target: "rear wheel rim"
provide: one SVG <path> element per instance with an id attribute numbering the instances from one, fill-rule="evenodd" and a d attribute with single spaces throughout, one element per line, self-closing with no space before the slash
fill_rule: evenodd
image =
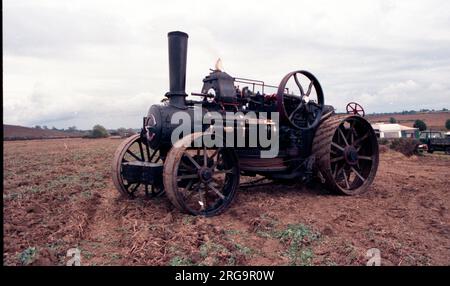
<path id="1" fill-rule="evenodd" d="M 334 182 L 339 189 L 348 194 L 359 193 L 361 188 L 365 188 L 367 184 L 371 183 L 375 175 L 378 164 L 378 146 L 375 135 L 372 129 L 367 129 L 366 122 L 356 117 L 349 117 L 340 123 L 335 132 L 332 139 L 330 149 L 330 169 Z"/>

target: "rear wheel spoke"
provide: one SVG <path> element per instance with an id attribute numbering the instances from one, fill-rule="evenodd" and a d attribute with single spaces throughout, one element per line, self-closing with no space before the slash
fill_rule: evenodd
<path id="1" fill-rule="evenodd" d="M 366 179 L 353 167 L 351 167 L 352 171 L 363 181 L 361 182 L 365 182 Z"/>
<path id="2" fill-rule="evenodd" d="M 332 163 L 343 160 L 344 158 L 344 156 L 341 156 L 334 158 L 329 161 Z"/>
<path id="3" fill-rule="evenodd" d="M 213 186 L 211 182 L 209 184 L 208 182 L 208 187 L 216 193 L 221 199 L 225 199 L 225 196 L 217 189 Z"/>
<path id="4" fill-rule="evenodd" d="M 344 134 L 343 133 L 342 129 L 340 128 L 338 128 L 338 131 L 342 138 L 346 146 L 349 146 L 348 142 Z"/>
<path id="5" fill-rule="evenodd" d="M 231 174 L 233 173 L 233 169 L 229 169 L 227 170 L 217 170 L 213 173 L 218 174 Z"/>
<path id="6" fill-rule="evenodd" d="M 341 146 L 334 142 L 332 142 L 331 145 L 341 151 L 344 152 L 344 147 Z"/>
<path id="7" fill-rule="evenodd" d="M 367 138 L 369 137 L 369 132 L 368 132 L 360 138 L 357 139 L 353 144 L 353 146 L 357 146 L 358 145 Z"/>
<path id="8" fill-rule="evenodd" d="M 358 159 L 363 160 L 367 160 L 372 161 L 373 160 L 372 157 L 368 156 L 363 156 L 359 155 L 358 158 Z"/>
<path id="9" fill-rule="evenodd" d="M 350 187 L 347 176 L 345 170 L 346 169 L 342 169 L 342 171 L 344 178 L 347 190 L 348 189 L 350 189 Z"/>

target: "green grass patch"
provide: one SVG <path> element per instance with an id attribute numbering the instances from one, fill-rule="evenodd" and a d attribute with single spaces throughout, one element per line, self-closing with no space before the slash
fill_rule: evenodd
<path id="1" fill-rule="evenodd" d="M 317 241 L 320 237 L 320 233 L 313 231 L 310 227 L 303 224 L 290 224 L 284 229 L 275 233 L 275 237 L 279 239 L 283 244 L 287 246 L 287 250 L 285 254 L 289 259 L 289 265 L 300 265 L 305 266 L 312 265 L 312 261 L 314 257 L 314 252 L 310 246 L 313 242 Z"/>
<path id="2" fill-rule="evenodd" d="M 190 259 L 181 257 L 179 256 L 175 256 L 169 261 L 169 265 L 172 266 L 192 266 L 194 265 L 192 261 Z"/>
<path id="3" fill-rule="evenodd" d="M 21 252 L 18 257 L 22 265 L 29 265 L 34 262 L 38 253 L 38 251 L 36 247 L 28 247 L 28 248 Z"/>

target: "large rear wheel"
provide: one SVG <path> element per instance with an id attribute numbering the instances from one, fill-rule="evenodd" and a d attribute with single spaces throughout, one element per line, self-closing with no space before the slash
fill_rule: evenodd
<path id="1" fill-rule="evenodd" d="M 235 196 L 239 185 L 239 170 L 237 158 L 232 149 L 224 148 L 190 147 L 192 142 L 200 138 L 204 134 L 200 133 L 194 133 L 186 136 L 175 144 L 167 155 L 164 166 L 163 176 L 164 186 L 167 196 L 176 208 L 183 212 L 198 215 L 213 216 L 222 212 L 229 207 Z"/>
<path id="2" fill-rule="evenodd" d="M 353 195 L 360 194 L 368 190 L 375 177 L 378 168 L 379 158 L 378 144 L 376 135 L 369 122 L 360 116 L 337 115 L 333 116 L 323 121 L 318 128 L 314 137 L 312 150 L 316 157 L 316 164 L 318 173 L 328 188 L 338 193 L 348 195 Z"/>

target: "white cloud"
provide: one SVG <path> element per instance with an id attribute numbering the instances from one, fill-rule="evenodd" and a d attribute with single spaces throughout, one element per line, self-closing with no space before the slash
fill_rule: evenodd
<path id="1" fill-rule="evenodd" d="M 322 84 L 327 104 L 334 104 L 341 112 L 348 101 L 358 101 L 370 112 L 395 111 L 410 109 L 450 107 L 450 2 L 442 0 L 426 1 L 282 1 L 151 1 L 28 1 L 10 0 L 4 2 L 3 16 L 4 30 L 4 122 L 31 126 L 37 124 L 61 127 L 75 125 L 81 128 L 88 128 L 97 123 L 110 127 L 138 127 L 150 104 L 159 102 L 168 88 L 167 31 L 182 30 L 189 33 L 187 92 L 201 89 L 201 81 L 218 57 L 222 58 L 226 71 L 235 76 L 258 78 L 276 85 L 286 73 L 296 69 L 306 69 L 316 74 Z"/>

